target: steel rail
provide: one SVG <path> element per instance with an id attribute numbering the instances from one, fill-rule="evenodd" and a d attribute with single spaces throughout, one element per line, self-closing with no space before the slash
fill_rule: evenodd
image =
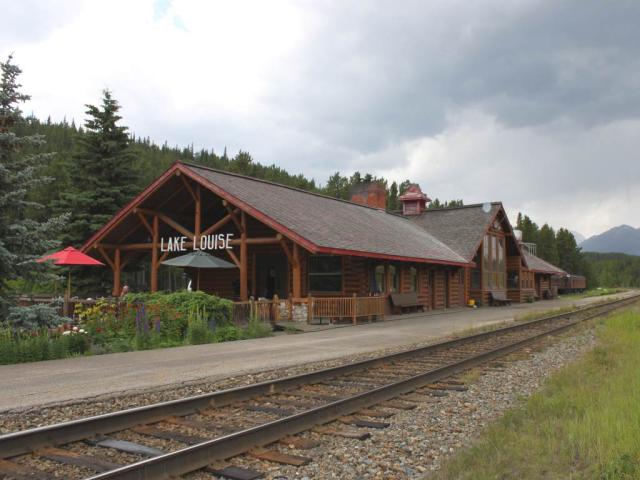
<path id="1" fill-rule="evenodd" d="M 255 447 L 266 445 L 288 435 L 293 435 L 363 409 L 415 390 L 427 384 L 438 381 L 514 351 L 545 336 L 561 333 L 586 320 L 600 316 L 607 312 L 595 312 L 589 316 L 526 338 L 411 377 L 403 380 L 273 421 L 156 457 L 142 461 L 90 477 L 86 480 L 160 480 L 173 478 L 205 467 L 216 460 L 223 460 L 244 453 Z"/>
<path id="2" fill-rule="evenodd" d="M 202 409 L 224 406 L 243 401 L 262 395 L 267 395 L 361 370 L 377 364 L 419 355 L 445 347 L 453 347 L 503 333 L 522 329 L 532 325 L 544 323 L 580 313 L 628 302 L 635 301 L 640 295 L 633 295 L 606 303 L 579 308 L 573 311 L 554 315 L 440 342 L 423 347 L 381 356 L 348 364 L 297 375 L 185 398 L 69 421 L 7 434 L 0 436 L 0 459 L 28 453 L 45 446 L 60 445 L 84 439 L 95 434 L 105 434 L 123 430 L 142 423 L 152 423 L 167 417 L 187 415 Z"/>

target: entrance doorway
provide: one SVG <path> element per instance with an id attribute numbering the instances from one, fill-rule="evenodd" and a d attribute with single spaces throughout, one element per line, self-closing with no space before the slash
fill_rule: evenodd
<path id="1" fill-rule="evenodd" d="M 287 261 L 285 255 L 264 255 L 257 258 L 256 278 L 257 296 L 271 299 L 275 294 L 280 298 L 287 298 L 288 294 L 288 276 Z"/>

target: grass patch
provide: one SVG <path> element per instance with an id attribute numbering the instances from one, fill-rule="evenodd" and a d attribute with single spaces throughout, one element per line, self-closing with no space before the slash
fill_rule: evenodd
<path id="1" fill-rule="evenodd" d="M 542 390 L 530 397 L 524 406 L 509 412 L 488 428 L 474 445 L 452 458 L 434 477 L 440 479 L 594 479 L 611 480 L 640 478 L 640 350 L 640 311 L 636 308 L 613 315 L 598 325 L 598 346 L 579 361 L 565 368 L 550 379 Z"/>
<path id="2" fill-rule="evenodd" d="M 581 299 L 586 298 L 603 296 L 626 292 L 629 289 L 621 288 L 598 288 L 587 290 L 581 293 L 576 293 L 561 295 L 560 298 L 565 299 Z"/>

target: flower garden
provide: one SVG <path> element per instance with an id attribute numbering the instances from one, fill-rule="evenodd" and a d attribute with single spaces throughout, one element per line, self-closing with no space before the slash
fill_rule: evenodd
<path id="1" fill-rule="evenodd" d="M 272 325 L 251 317 L 246 325 L 237 325 L 232 321 L 233 302 L 200 292 L 181 291 L 172 293 L 143 293 L 129 294 L 117 303 L 111 300 L 99 299 L 92 305 L 76 305 L 73 319 L 61 317 L 54 313 L 50 307 L 36 305 L 31 307 L 29 317 L 22 314 L 19 318 L 9 319 L 0 330 L 0 364 L 30 362 L 84 355 L 90 355 L 220 342 L 268 336 L 272 334 Z"/>

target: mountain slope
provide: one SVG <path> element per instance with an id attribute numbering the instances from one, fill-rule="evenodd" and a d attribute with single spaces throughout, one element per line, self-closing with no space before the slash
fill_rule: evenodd
<path id="1" fill-rule="evenodd" d="M 612 252 L 625 253 L 631 255 L 640 255 L 640 230 L 627 225 L 621 225 L 608 230 L 601 234 L 591 237 L 580 244 L 583 251 L 592 252 Z"/>

